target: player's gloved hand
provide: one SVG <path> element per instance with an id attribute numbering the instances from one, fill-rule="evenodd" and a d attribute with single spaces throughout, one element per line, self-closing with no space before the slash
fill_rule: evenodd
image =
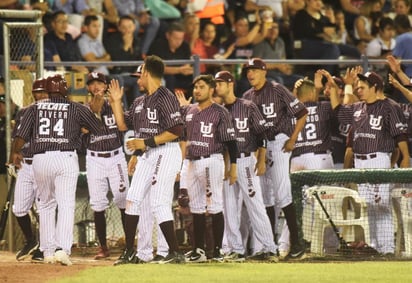
<path id="1" fill-rule="evenodd" d="M 178 201 L 179 206 L 184 207 L 182 208 L 188 207 L 189 203 L 188 189 L 182 188 L 179 190 Z"/>
<path id="2" fill-rule="evenodd" d="M 17 174 L 15 165 L 13 164 L 7 164 L 6 167 L 7 165 L 7 170 L 8 174 L 12 177 L 17 178 Z"/>

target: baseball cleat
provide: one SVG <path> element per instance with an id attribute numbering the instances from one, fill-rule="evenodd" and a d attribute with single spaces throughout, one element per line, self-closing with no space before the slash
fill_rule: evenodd
<path id="1" fill-rule="evenodd" d="M 110 253 L 107 247 L 99 247 L 98 253 L 95 255 L 94 259 L 97 260 L 106 258 L 110 257 Z"/>
<path id="2" fill-rule="evenodd" d="M 220 249 L 221 248 L 216 248 L 214 252 L 214 254 L 212 260 L 214 262 L 224 262 L 224 256 Z"/>
<path id="3" fill-rule="evenodd" d="M 44 263 L 44 255 L 42 251 L 39 250 L 41 249 L 36 249 L 33 253 L 31 260 L 32 263 Z"/>
<path id="4" fill-rule="evenodd" d="M 169 252 L 169 253 L 163 260 L 159 261 L 159 264 L 163 264 L 174 263 L 178 264 L 183 263 L 185 263 L 185 258 L 183 254 L 175 251 L 176 252 Z"/>
<path id="5" fill-rule="evenodd" d="M 130 250 L 126 249 L 125 249 L 118 259 L 114 262 L 114 265 L 129 264 L 131 264 L 136 263 L 136 262 L 138 258 L 136 255 L 136 251 L 133 249 Z"/>
<path id="6" fill-rule="evenodd" d="M 231 262 L 241 262 L 245 261 L 245 256 L 242 254 L 234 252 L 231 252 L 231 253 L 225 256 L 224 257 L 224 261 Z"/>
<path id="7" fill-rule="evenodd" d="M 36 241 L 29 241 L 31 242 L 27 242 L 21 250 L 17 252 L 16 256 L 16 260 L 20 261 L 23 260 L 33 253 L 39 246 L 39 243 Z"/>
<path id="8" fill-rule="evenodd" d="M 156 255 L 149 263 L 157 264 L 164 260 L 165 258 L 164 256 L 157 254 Z"/>
<path id="9" fill-rule="evenodd" d="M 296 246 L 292 246 L 291 249 L 285 259 L 290 259 L 301 260 L 305 258 L 306 258 L 305 249 L 299 245 L 294 245 Z"/>
<path id="10" fill-rule="evenodd" d="M 191 263 L 196 263 L 207 262 L 207 258 L 204 250 L 200 248 L 197 248 L 191 252 L 186 258 L 186 262 Z"/>
<path id="11" fill-rule="evenodd" d="M 45 257 L 44 258 L 44 263 L 49 264 L 54 264 L 56 261 L 54 256 L 47 256 Z"/>
<path id="12" fill-rule="evenodd" d="M 278 258 L 277 254 L 276 254 L 272 252 L 266 252 L 260 251 L 262 252 L 258 252 L 253 255 L 248 257 L 247 259 L 249 260 L 258 261 L 262 261 L 277 262 L 279 261 Z"/>
<path id="13" fill-rule="evenodd" d="M 72 265 L 72 261 L 71 263 L 69 256 L 66 252 L 62 250 L 58 250 L 57 252 L 56 250 L 54 257 L 57 263 L 60 263 L 62 265 L 68 266 Z"/>

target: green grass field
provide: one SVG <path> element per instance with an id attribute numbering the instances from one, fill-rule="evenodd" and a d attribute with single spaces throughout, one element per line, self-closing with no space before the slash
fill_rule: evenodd
<path id="1" fill-rule="evenodd" d="M 314 263 L 223 263 L 172 265 L 155 265 L 150 264 L 101 267 L 90 268 L 81 272 L 75 277 L 59 279 L 50 282 L 66 283 L 73 282 L 96 282 L 100 283 L 109 282 L 161 282 L 198 283 L 223 282 L 227 283 L 260 282 L 279 282 L 312 283 L 343 282 L 347 283 L 354 282 L 391 282 L 395 283 L 412 282 L 412 267 L 411 262 L 380 261 L 382 262 L 352 262 Z"/>

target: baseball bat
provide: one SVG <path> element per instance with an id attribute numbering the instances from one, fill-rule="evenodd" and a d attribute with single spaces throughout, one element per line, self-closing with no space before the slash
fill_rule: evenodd
<path id="1" fill-rule="evenodd" d="M 326 216 L 335 234 L 339 241 L 339 250 L 337 251 L 341 251 L 345 253 L 349 253 L 350 251 L 350 249 L 347 243 L 340 234 L 339 230 L 338 229 L 333 221 L 330 216 L 322 202 L 319 196 L 317 191 L 314 191 L 313 194 L 317 200 L 322 209 Z"/>
<path id="2" fill-rule="evenodd" d="M 0 240 L 2 240 L 5 231 L 8 218 L 9 211 L 11 203 L 11 200 L 15 186 L 16 180 L 17 179 L 13 176 L 11 176 L 11 180 L 7 196 L 6 202 L 2 211 L 1 217 L 0 220 Z"/>

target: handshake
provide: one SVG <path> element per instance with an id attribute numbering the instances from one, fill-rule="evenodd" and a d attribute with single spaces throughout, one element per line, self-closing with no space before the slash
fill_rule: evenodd
<path id="1" fill-rule="evenodd" d="M 180 207 L 184 208 L 188 207 L 189 203 L 189 201 L 188 190 L 184 188 L 181 188 L 178 195 L 178 203 Z"/>

